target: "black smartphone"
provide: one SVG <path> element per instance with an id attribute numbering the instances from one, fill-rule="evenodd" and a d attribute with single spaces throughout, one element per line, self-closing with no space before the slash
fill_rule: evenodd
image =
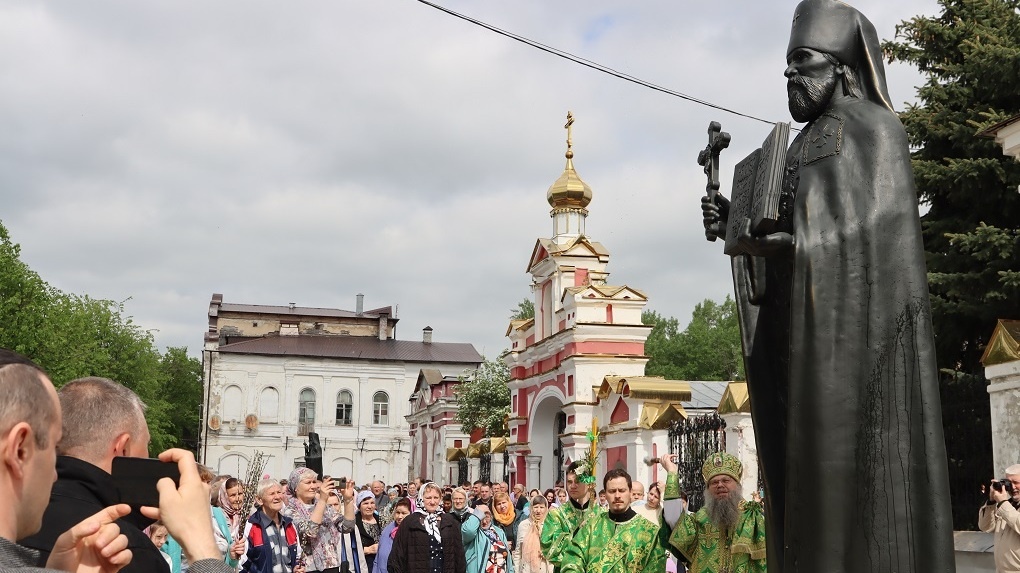
<path id="1" fill-rule="evenodd" d="M 178 487 L 180 482 L 180 474 L 177 464 L 149 458 L 115 457 L 112 462 L 112 475 L 114 483 L 119 492 L 120 502 L 135 506 L 144 505 L 154 507 L 159 507 L 159 496 L 156 485 L 159 480 L 165 477 L 171 478 Z"/>

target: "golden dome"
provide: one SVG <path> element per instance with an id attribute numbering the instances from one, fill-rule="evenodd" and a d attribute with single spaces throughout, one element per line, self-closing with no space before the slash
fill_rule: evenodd
<path id="1" fill-rule="evenodd" d="M 572 114 L 568 112 L 566 125 L 564 126 L 567 130 L 567 140 L 566 163 L 564 171 L 548 190 L 547 197 L 548 202 L 554 209 L 561 208 L 576 208 L 585 209 L 592 199 L 592 190 L 580 177 L 575 170 L 572 163 L 573 154 L 572 149 L 571 128 L 574 120 Z"/>

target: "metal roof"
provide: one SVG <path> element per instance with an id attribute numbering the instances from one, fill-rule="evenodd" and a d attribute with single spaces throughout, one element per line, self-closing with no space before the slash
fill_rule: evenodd
<path id="1" fill-rule="evenodd" d="M 718 407 L 729 382 L 730 381 L 688 381 L 692 396 L 691 400 L 683 402 L 688 410 L 695 409 L 709 409 L 714 410 Z"/>
<path id="2" fill-rule="evenodd" d="M 470 343 L 425 343 L 421 341 L 397 340 L 380 340 L 375 337 L 317 335 L 297 335 L 293 336 L 270 336 L 223 345 L 218 348 L 220 353 L 351 359 L 411 362 L 426 362 L 478 364 L 482 362 L 482 357 Z"/>
<path id="3" fill-rule="evenodd" d="M 304 307 L 296 306 L 292 308 L 288 306 L 260 305 L 228 303 L 219 303 L 218 307 L 219 313 L 230 312 L 253 314 L 272 314 L 302 316 L 333 317 L 346 318 L 378 318 L 382 315 L 392 316 L 392 307 L 383 307 L 366 311 L 359 315 L 355 312 L 340 309 Z"/>

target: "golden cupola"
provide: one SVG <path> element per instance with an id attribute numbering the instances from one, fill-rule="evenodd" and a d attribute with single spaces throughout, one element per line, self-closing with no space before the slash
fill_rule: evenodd
<path id="1" fill-rule="evenodd" d="M 572 161 L 573 156 L 572 145 L 572 127 L 574 120 L 572 113 L 568 112 L 565 127 L 567 131 L 567 138 L 566 165 L 564 171 L 548 190 L 547 199 L 552 208 L 550 214 L 553 219 L 554 231 L 554 240 L 558 243 L 567 242 L 585 233 L 585 222 L 588 212 L 586 208 L 592 200 L 592 190 L 580 177 L 575 170 Z"/>
<path id="2" fill-rule="evenodd" d="M 567 140 L 566 163 L 564 171 L 548 190 L 547 199 L 554 212 L 559 209 L 584 210 L 592 199 L 592 190 L 580 177 L 575 170 L 572 161 L 573 154 L 572 147 L 572 125 L 574 121 L 572 114 L 568 112 L 565 127 L 567 131 Z"/>

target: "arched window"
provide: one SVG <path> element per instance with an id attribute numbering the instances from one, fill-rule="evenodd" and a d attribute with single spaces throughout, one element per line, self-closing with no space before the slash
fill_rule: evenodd
<path id="1" fill-rule="evenodd" d="M 230 385 L 224 390 L 222 401 L 223 415 L 222 422 L 244 422 L 244 417 L 243 409 L 244 403 L 243 394 L 241 388 L 235 385 Z"/>
<path id="2" fill-rule="evenodd" d="M 315 413 L 315 391 L 307 388 L 302 390 L 299 396 L 298 430 L 297 433 L 299 436 L 306 435 L 310 432 L 314 431 Z"/>
<path id="3" fill-rule="evenodd" d="M 388 425 L 388 395 L 382 391 L 377 391 L 373 397 L 373 425 Z"/>
<path id="4" fill-rule="evenodd" d="M 347 426 L 352 425 L 353 399 L 352 394 L 349 390 L 342 390 L 337 394 L 336 411 L 336 425 Z"/>
<path id="5" fill-rule="evenodd" d="M 279 397 L 279 393 L 274 387 L 268 387 L 262 390 L 260 397 L 259 414 L 260 422 L 265 423 L 278 423 Z"/>

